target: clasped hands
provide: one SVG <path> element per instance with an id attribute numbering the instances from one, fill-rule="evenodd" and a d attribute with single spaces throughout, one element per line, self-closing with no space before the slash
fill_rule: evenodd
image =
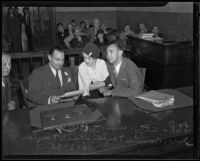
<path id="1" fill-rule="evenodd" d="M 99 89 L 99 91 L 104 97 L 107 96 L 111 96 L 112 94 L 112 90 L 108 90 L 107 87 L 103 87 Z"/>
<path id="2" fill-rule="evenodd" d="M 61 103 L 61 97 L 59 96 L 53 96 L 50 98 L 51 104 L 54 104 Z M 74 100 L 78 99 L 78 97 L 80 96 L 75 96 L 71 98 Z"/>

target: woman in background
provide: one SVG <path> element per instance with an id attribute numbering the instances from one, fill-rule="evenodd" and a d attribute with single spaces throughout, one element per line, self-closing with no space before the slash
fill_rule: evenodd
<path id="1" fill-rule="evenodd" d="M 13 110 L 15 109 L 15 101 L 11 100 L 11 83 L 8 76 L 10 72 L 11 68 L 11 57 L 8 53 L 4 52 L 2 52 L 2 111 Z"/>

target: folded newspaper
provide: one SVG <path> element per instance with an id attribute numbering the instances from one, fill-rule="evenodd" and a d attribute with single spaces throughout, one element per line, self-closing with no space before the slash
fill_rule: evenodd
<path id="1" fill-rule="evenodd" d="M 133 97 L 136 98 L 141 99 L 152 104 L 153 104 L 153 106 L 161 108 L 169 105 L 173 105 L 174 104 L 174 100 L 175 100 L 173 95 L 170 95 L 156 91 L 152 90 L 147 92 L 146 92 L 140 95 Z"/>

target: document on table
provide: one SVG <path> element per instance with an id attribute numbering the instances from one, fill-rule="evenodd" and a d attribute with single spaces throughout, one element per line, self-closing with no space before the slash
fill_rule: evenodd
<path id="1" fill-rule="evenodd" d="M 77 96 L 81 95 L 83 92 L 83 90 L 78 90 L 76 91 L 68 92 L 61 96 L 60 97 L 60 98 L 64 98 Z"/>
<path id="2" fill-rule="evenodd" d="M 135 97 L 134 98 L 142 99 L 143 100 L 152 104 L 156 107 L 160 107 L 160 108 L 164 107 L 168 105 L 173 105 L 174 101 L 174 96 L 172 95 L 167 94 L 160 92 L 152 90 L 151 91 L 145 92 L 142 94 Z"/>

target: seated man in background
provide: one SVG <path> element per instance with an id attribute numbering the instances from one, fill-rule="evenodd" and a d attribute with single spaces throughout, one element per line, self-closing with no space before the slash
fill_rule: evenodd
<path id="1" fill-rule="evenodd" d="M 143 34 L 148 32 L 148 31 L 146 27 L 143 23 L 141 23 L 137 26 L 139 26 L 139 36 L 143 35 Z"/>
<path id="2" fill-rule="evenodd" d="M 94 42 L 94 41 L 96 38 L 97 31 L 100 29 L 100 23 L 99 19 L 95 18 L 94 20 L 93 18 L 93 26 L 89 28 L 88 35 L 89 40 L 90 42 Z"/>
<path id="3" fill-rule="evenodd" d="M 11 100 L 11 83 L 8 76 L 10 72 L 11 68 L 11 57 L 8 53 L 4 52 L 2 52 L 2 111 L 13 110 L 16 108 L 15 105 L 15 101 Z"/>
<path id="4" fill-rule="evenodd" d="M 83 48 L 86 43 L 88 42 L 87 35 L 84 35 L 82 34 L 80 29 L 79 26 L 76 26 L 74 30 L 74 37 L 71 41 L 70 43 L 71 43 L 72 48 Z"/>
<path id="5" fill-rule="evenodd" d="M 163 38 L 163 35 L 159 33 L 159 29 L 158 26 L 153 26 L 152 29 L 153 37 L 156 38 Z"/>
<path id="6" fill-rule="evenodd" d="M 72 79 L 70 71 L 66 68 L 63 68 L 64 62 L 64 51 L 58 47 L 55 47 L 50 50 L 48 57 L 49 61 L 49 63 L 44 66 L 38 68 L 33 71 L 31 75 L 29 80 L 28 95 L 29 99 L 35 103 L 41 105 L 59 103 L 60 99 L 59 95 L 60 96 L 67 92 L 69 92 L 77 90 Z"/>
<path id="7" fill-rule="evenodd" d="M 109 90 L 105 88 L 100 91 L 104 96 L 115 96 L 128 97 L 132 97 L 137 95 L 141 93 L 143 89 L 142 77 L 142 73 L 139 70 L 135 63 L 134 63 L 130 60 L 124 57 L 123 58 L 123 53 L 124 45 L 123 41 L 119 39 L 115 41 L 110 43 L 107 48 L 106 53 L 107 51 L 108 67 L 108 71 L 110 75 L 111 81 L 114 88 L 111 90 Z"/>

